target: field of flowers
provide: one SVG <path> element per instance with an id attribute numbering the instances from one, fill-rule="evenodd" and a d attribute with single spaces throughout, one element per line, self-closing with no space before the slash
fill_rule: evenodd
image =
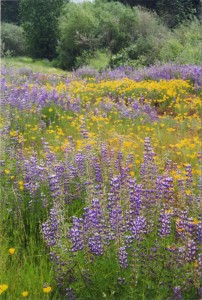
<path id="1" fill-rule="evenodd" d="M 167 300 L 196 300 L 202 298 L 201 274 L 202 266 L 201 242 L 202 237 L 201 192 L 201 105 L 202 67 L 191 65 L 182 66 L 172 65 L 162 65 L 138 70 L 124 67 L 99 73 L 89 68 L 82 68 L 68 75 L 34 73 L 31 69 L 26 68 L 16 69 L 2 66 L 1 73 L 1 155 L 0 162 L 1 184 L 0 221 L 0 298 L 10 300 L 25 298 L 33 300 L 50 299 L 61 299 Z"/>

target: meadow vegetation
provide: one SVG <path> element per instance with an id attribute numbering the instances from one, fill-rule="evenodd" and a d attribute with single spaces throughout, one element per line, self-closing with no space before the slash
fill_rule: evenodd
<path id="1" fill-rule="evenodd" d="M 200 275 L 202 268 L 201 245 L 201 228 L 202 224 L 200 200 L 201 192 L 201 108 L 200 104 L 202 67 L 194 65 L 176 65 L 169 64 L 140 69 L 125 67 L 98 72 L 94 69 L 85 67 L 71 73 L 56 73 L 51 69 L 47 72 L 37 72 L 29 68 L 18 68 L 7 65 L 1 67 L 1 161 L 0 238 L 0 294 L 1 299 L 121 299 L 181 299 L 192 300 L 201 299 L 201 288 Z"/>
<path id="2" fill-rule="evenodd" d="M 106 1 L 100 0 L 76 4 L 65 0 L 21 0 L 17 1 L 2 1 L 1 54 L 0 174 L 1 178 L 0 205 L 0 300 L 12 300 L 26 298 L 32 300 L 61 300 L 65 299 L 92 300 L 96 299 L 121 300 L 202 300 L 201 274 L 202 268 L 202 222 L 201 191 L 202 185 L 201 162 L 202 158 L 201 139 L 201 100 L 202 82 L 200 0 L 157 0 L 153 1 L 141 0 Z"/>

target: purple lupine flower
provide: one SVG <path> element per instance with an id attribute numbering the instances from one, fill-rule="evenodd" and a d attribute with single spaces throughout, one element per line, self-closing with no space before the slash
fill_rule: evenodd
<path id="1" fill-rule="evenodd" d="M 196 226 L 196 230 L 195 228 L 196 234 L 196 243 L 200 245 L 201 245 L 202 241 L 202 222 L 199 222 Z"/>
<path id="2" fill-rule="evenodd" d="M 75 160 L 77 164 L 79 172 L 82 174 L 80 175 L 84 175 L 85 166 L 84 168 L 85 157 L 80 151 L 79 153 L 75 155 Z"/>
<path id="3" fill-rule="evenodd" d="M 121 180 L 120 176 L 118 176 L 113 178 L 112 178 L 110 182 L 111 189 L 110 190 L 112 193 L 117 194 L 118 194 L 121 187 Z"/>
<path id="4" fill-rule="evenodd" d="M 102 255 L 104 252 L 103 246 L 102 239 L 101 235 L 97 232 L 96 232 L 92 235 L 93 236 L 88 238 L 88 245 L 91 253 L 95 254 L 96 255 Z"/>
<path id="5" fill-rule="evenodd" d="M 115 207 L 118 202 L 119 204 L 120 196 L 121 183 L 121 179 L 119 175 L 118 177 L 115 177 L 111 179 L 110 184 L 110 193 L 108 193 L 108 207 L 110 211 L 114 205 Z"/>
<path id="6" fill-rule="evenodd" d="M 196 245 L 194 241 L 190 239 L 188 242 L 187 246 L 186 257 L 186 261 L 190 262 L 195 260 L 196 258 L 197 249 Z"/>
<path id="7" fill-rule="evenodd" d="M 161 211 L 159 221 L 161 228 L 160 226 L 159 232 L 159 236 L 164 237 L 170 234 L 171 230 L 171 216 L 168 212 L 167 214 L 164 209 L 162 210 Z"/>
<path id="8" fill-rule="evenodd" d="M 119 247 L 118 251 L 119 261 L 119 262 L 121 269 L 124 269 L 128 267 L 128 253 L 126 251 L 126 247 L 125 246 Z"/>
<path id="9" fill-rule="evenodd" d="M 73 252 L 77 252 L 78 250 L 82 250 L 84 248 L 83 231 L 83 219 L 81 218 L 73 217 L 73 224 L 71 229 L 69 230 L 68 235 L 70 238 L 73 244 L 72 246 L 72 250 Z"/>
<path id="10" fill-rule="evenodd" d="M 151 186 L 156 179 L 157 171 L 157 167 L 154 160 L 155 152 L 154 154 L 153 150 L 151 146 L 150 139 L 149 137 L 146 137 L 144 141 L 144 161 L 141 166 L 141 170 L 140 172 L 142 180 L 142 184 L 143 182 L 145 186 L 149 181 L 151 184 Z"/>
<path id="11" fill-rule="evenodd" d="M 142 198 L 141 200 L 142 192 L 142 187 L 141 185 L 136 183 L 136 179 L 128 179 L 128 187 L 130 203 L 130 212 L 129 210 L 130 218 L 132 218 L 140 214 L 140 211 L 142 207 Z"/>
<path id="12" fill-rule="evenodd" d="M 76 296 L 74 290 L 71 288 L 66 288 L 65 291 L 66 294 L 64 295 L 66 296 L 68 300 L 76 300 Z"/>
<path id="13" fill-rule="evenodd" d="M 76 179 L 78 176 L 78 171 L 76 167 L 72 164 L 70 163 L 68 166 L 69 175 L 71 179 Z"/>
<path id="14" fill-rule="evenodd" d="M 58 228 L 59 223 L 57 210 L 56 208 L 52 208 L 50 211 L 50 215 L 49 220 L 43 223 L 42 226 L 42 230 L 44 238 L 45 241 L 48 246 L 51 247 L 55 245 L 59 237 L 59 233 Z"/>
<path id="15" fill-rule="evenodd" d="M 185 184 L 184 179 L 180 178 L 178 180 L 178 191 L 179 191 L 181 195 L 185 196 Z"/>
<path id="16" fill-rule="evenodd" d="M 168 159 L 166 162 L 164 171 L 167 175 L 168 174 L 172 171 L 172 163 L 173 165 L 172 160 Z"/>
<path id="17" fill-rule="evenodd" d="M 187 188 L 192 188 L 193 181 L 192 166 L 189 164 L 187 164 L 185 168 L 186 174 L 186 184 Z"/>
<path id="18" fill-rule="evenodd" d="M 201 273 L 202 271 L 202 253 L 199 253 L 198 256 L 198 263 L 200 271 Z"/>
<path id="19" fill-rule="evenodd" d="M 181 287 L 179 286 L 177 286 L 173 288 L 173 300 L 181 300 L 182 298 L 182 294 Z"/>
<path id="20" fill-rule="evenodd" d="M 101 155 L 102 161 L 104 164 L 107 160 L 107 148 L 106 143 L 102 143 L 101 148 Z"/>
<path id="21" fill-rule="evenodd" d="M 123 215 L 122 208 L 120 205 L 116 205 L 118 206 L 112 208 L 110 211 L 109 216 L 110 228 L 112 231 L 115 237 L 113 238 L 122 236 L 125 231 L 126 228 L 125 228 Z"/>
<path id="22" fill-rule="evenodd" d="M 93 164 L 92 164 L 94 169 L 95 175 L 95 181 L 99 183 L 102 183 L 103 179 L 102 178 L 102 171 L 101 166 L 97 159 L 93 159 Z"/>
<path id="23" fill-rule="evenodd" d="M 90 252 L 96 255 L 103 254 L 102 232 L 105 227 L 106 226 L 102 224 L 102 214 L 100 204 L 98 199 L 94 198 L 92 201 L 91 209 L 87 207 L 85 208 L 84 209 L 85 213 L 83 215 L 83 225 L 85 238 L 87 242 Z"/>
<path id="24" fill-rule="evenodd" d="M 169 208 L 174 206 L 174 199 L 175 201 L 174 192 L 173 178 L 171 177 L 165 177 L 162 181 L 162 196 L 164 201 L 165 199 L 165 206 L 166 204 L 167 208 Z"/>
<path id="25" fill-rule="evenodd" d="M 182 238 L 185 238 L 187 234 L 186 227 L 187 229 L 188 217 L 188 209 L 187 209 L 180 211 L 179 216 L 179 217 L 176 221 L 176 231 L 178 236 Z"/>
<path id="26" fill-rule="evenodd" d="M 84 231 L 87 232 L 92 231 L 90 230 L 101 232 L 102 228 L 101 222 L 102 216 L 101 207 L 98 199 L 96 198 L 95 197 L 92 201 L 92 207 L 91 209 L 87 207 L 84 208 L 85 213 L 83 214 L 84 220 L 83 227 L 84 225 Z"/>
<path id="27" fill-rule="evenodd" d="M 94 193 L 95 197 L 99 197 L 98 196 L 103 194 L 102 189 L 102 185 L 100 184 L 98 184 L 94 186 Z"/>
<path id="28" fill-rule="evenodd" d="M 88 132 L 86 128 L 85 120 L 83 117 L 82 122 L 82 124 L 80 126 L 80 132 L 83 138 L 84 139 L 88 139 Z"/>
<path id="29" fill-rule="evenodd" d="M 188 218 L 186 224 L 186 229 L 187 233 L 197 244 L 201 244 L 202 238 L 202 222 L 191 217 L 192 218 Z"/>
<path id="30" fill-rule="evenodd" d="M 58 183 L 60 183 L 59 176 L 58 178 L 57 174 L 52 174 L 48 176 L 50 189 L 51 193 L 51 195 L 54 199 L 55 198 L 61 195 L 61 191 L 62 192 L 60 188 L 60 184 Z"/>
<path id="31" fill-rule="evenodd" d="M 31 196 L 34 196 L 36 192 L 39 188 L 40 184 L 39 183 L 39 176 L 40 172 L 38 169 L 38 164 L 37 159 L 35 154 L 34 154 L 30 157 L 29 161 L 28 159 L 24 160 L 24 169 L 25 173 L 24 178 L 25 183 L 24 185 L 27 190 L 29 190 Z"/>
<path id="32" fill-rule="evenodd" d="M 146 233 L 147 223 L 146 218 L 142 216 L 136 216 L 138 217 L 133 220 L 131 220 L 130 225 L 130 230 L 132 234 L 133 238 L 137 239 L 137 240 L 141 238 L 141 234 L 142 235 Z"/>

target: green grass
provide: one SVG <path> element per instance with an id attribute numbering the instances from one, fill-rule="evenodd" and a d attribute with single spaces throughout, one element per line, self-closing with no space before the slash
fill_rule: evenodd
<path id="1" fill-rule="evenodd" d="M 53 67 L 53 63 L 47 60 L 43 59 L 44 60 L 38 60 L 40 59 L 35 60 L 31 58 L 27 57 L 13 57 L 9 58 L 1 58 L 1 66 L 2 64 L 6 66 L 6 67 L 21 68 L 30 68 L 33 72 L 37 72 L 50 74 L 65 75 L 69 74 L 69 73 L 65 71 L 58 68 Z"/>

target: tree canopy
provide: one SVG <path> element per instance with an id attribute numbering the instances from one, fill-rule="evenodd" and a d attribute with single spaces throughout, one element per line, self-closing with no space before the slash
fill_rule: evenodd
<path id="1" fill-rule="evenodd" d="M 13 23 L 17 25 L 19 25 L 20 21 L 19 16 L 19 0 L 15 0 L 11 1 L 1 0 L 1 21 L 7 23 Z"/>
<path id="2" fill-rule="evenodd" d="M 60 9 L 65 0 L 20 0 L 20 15 L 22 26 L 24 30 L 28 48 L 29 55 L 33 58 L 44 58 L 51 59 L 55 57 L 56 52 L 56 48 L 58 36 L 58 17 L 60 13 Z"/>

